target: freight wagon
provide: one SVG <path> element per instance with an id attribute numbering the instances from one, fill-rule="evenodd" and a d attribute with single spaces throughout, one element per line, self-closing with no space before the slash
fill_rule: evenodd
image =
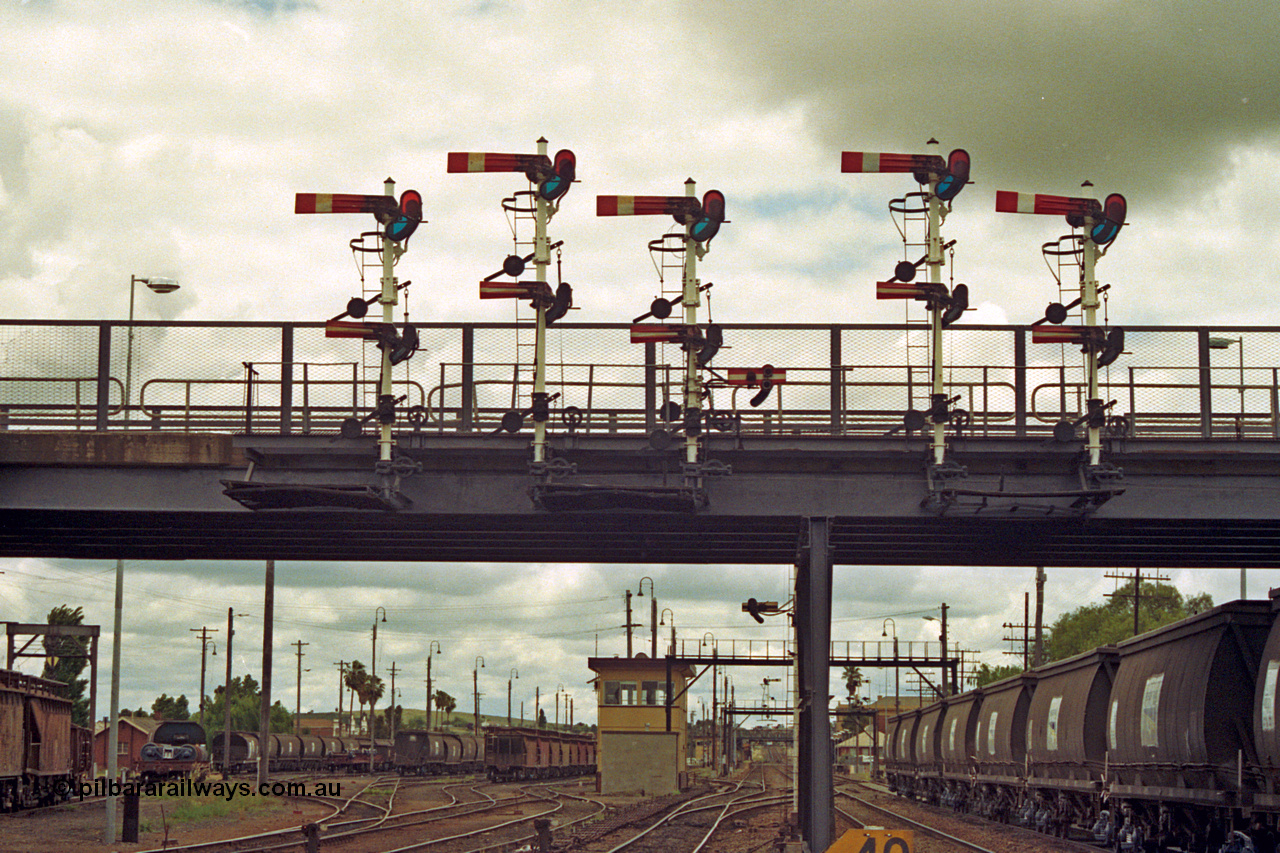
<path id="1" fill-rule="evenodd" d="M 1024 673 L 892 718 L 885 770 L 891 786 L 900 793 L 1064 836 L 1071 830 L 1090 833 L 1099 843 L 1125 850 L 1181 848 L 1186 851 L 1217 851 L 1235 832 L 1274 833 L 1280 812 L 1280 689 L 1280 593 L 1277 589 L 1268 601 L 1234 601 L 1128 640 Z"/>

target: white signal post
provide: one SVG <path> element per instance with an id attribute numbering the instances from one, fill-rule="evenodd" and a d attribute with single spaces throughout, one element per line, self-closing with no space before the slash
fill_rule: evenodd
<path id="1" fill-rule="evenodd" d="M 493 282 L 498 274 L 481 281 L 480 298 L 531 298 L 535 312 L 534 379 L 532 398 L 534 418 L 533 463 L 546 463 L 546 421 L 539 417 L 546 409 L 546 346 L 547 314 L 554 306 L 547 297 L 550 292 L 547 277 L 551 247 L 547 234 L 548 223 L 559 208 L 559 200 L 573 181 L 575 159 L 567 149 L 557 153 L 554 164 L 547 155 L 548 141 L 544 138 L 538 138 L 536 155 L 469 152 L 453 152 L 448 155 L 448 171 L 456 173 L 479 172 L 524 172 L 531 183 L 539 184 L 538 190 L 529 193 L 533 200 L 530 207 L 521 207 L 520 195 L 504 201 L 504 209 L 514 212 L 517 217 L 531 213 L 534 221 L 534 251 L 531 257 L 534 267 L 534 282 Z M 563 182 L 553 190 L 550 199 L 543 196 L 548 182 L 558 178 Z M 569 309 L 563 305 L 551 321 L 556 319 Z M 530 256 L 520 259 L 520 271 Z M 512 276 L 518 277 L 520 272 L 511 272 Z"/>
<path id="2" fill-rule="evenodd" d="M 684 323 L 691 328 L 695 328 L 697 323 L 697 308 L 700 303 L 700 295 L 696 273 L 696 268 L 699 246 L 693 237 L 694 224 L 690 222 L 685 227 L 685 248 L 683 288 Z M 686 354 L 685 398 L 685 412 L 699 410 L 701 402 L 701 383 L 698 365 L 698 350 L 691 345 Z M 686 428 L 686 463 L 693 464 L 698 463 L 698 435 L 690 435 Z M 696 198 L 696 183 L 690 178 L 685 181 L 685 196 L 691 198 Z"/>
<path id="3" fill-rule="evenodd" d="M 383 273 L 381 279 L 382 290 L 379 301 L 383 309 L 382 321 L 387 324 L 392 324 L 394 320 L 394 307 L 398 301 L 398 294 L 394 272 L 394 265 L 399 253 L 404 251 L 399 244 L 389 238 L 384 234 L 382 238 L 382 257 Z M 392 397 L 392 380 L 391 347 L 382 347 L 381 352 L 381 365 L 379 390 L 380 400 Z M 380 424 L 379 451 L 380 460 L 389 462 L 392 458 L 392 424 Z M 394 199 L 395 183 L 389 177 L 384 184 L 385 195 Z"/>
<path id="4" fill-rule="evenodd" d="M 1085 328 L 1097 327 L 1096 312 L 1099 304 L 1096 275 L 1096 263 L 1099 253 L 1099 248 L 1092 238 L 1093 217 L 1087 215 L 1084 220 L 1082 250 L 1082 283 L 1081 304 Z M 1100 400 L 1099 377 L 1099 352 L 1090 346 L 1086 353 L 1086 365 L 1089 400 Z M 1087 433 L 1086 449 L 1090 466 L 1098 466 L 1101 462 L 1101 427 L 1093 425 L 1091 418 Z"/>
<path id="5" fill-rule="evenodd" d="M 929 284 L 942 286 L 942 267 L 945 261 L 940 229 L 943 216 L 943 204 L 936 193 L 939 176 L 931 174 L 928 185 L 929 189 L 927 220 L 927 253 L 926 264 L 929 268 Z M 931 323 L 931 348 L 933 357 L 931 365 L 932 395 L 931 400 L 935 402 L 945 393 L 942 360 L 942 315 L 944 308 L 939 301 L 931 301 L 930 319 Z M 941 465 L 945 460 L 945 421 L 938 420 L 933 425 L 932 451 L 934 464 Z"/>
<path id="6" fill-rule="evenodd" d="M 1102 356 L 1098 342 L 1100 338 L 1091 331 L 1098 327 L 1097 310 L 1100 306 L 1095 264 L 1122 226 L 1127 207 L 1123 196 L 1113 193 L 1101 204 L 1094 199 L 1065 197 L 1007 191 L 998 191 L 996 201 L 996 212 L 1066 215 L 1070 224 L 1083 230 L 1079 238 L 1069 235 L 1058 242 L 1078 240 L 1081 295 L 1079 301 L 1083 322 L 1082 335 L 1077 338 L 1083 345 L 1090 414 L 1088 420 L 1086 446 L 1088 465 L 1096 468 L 1102 465 L 1101 425 L 1093 416 L 1096 407 L 1102 406 L 1099 383 L 1099 363 Z M 1104 239 L 1101 244 L 1094 238 L 1099 225 Z M 1062 251 L 1053 252 L 1046 243 L 1045 254 L 1067 254 Z M 1107 364 L 1119 353 L 1112 353 Z"/>
<path id="7" fill-rule="evenodd" d="M 947 312 L 964 306 L 955 301 L 962 285 L 948 298 L 948 290 L 943 283 L 946 245 L 940 232 L 949 204 L 969 180 L 969 156 L 963 149 L 955 149 L 946 161 L 934 154 L 921 155 L 847 151 L 842 154 L 841 171 L 847 173 L 910 173 L 928 187 L 926 206 L 926 254 L 923 262 L 928 270 L 926 300 L 930 317 L 931 381 L 931 404 L 928 421 L 933 427 L 931 445 L 933 465 L 942 466 L 945 462 L 945 429 L 949 419 L 942 359 L 944 319 Z M 877 299 L 923 298 L 919 288 L 912 286 L 910 276 L 899 280 L 896 273 L 893 281 L 877 282 Z M 890 203 L 890 211 L 898 210 L 905 215 L 921 212 L 916 208 L 907 209 L 908 196 Z M 946 180 L 946 190 L 940 194 L 939 187 Z M 920 177 L 927 174 L 927 182 Z"/>
<path id="8" fill-rule="evenodd" d="M 534 254 L 535 278 L 538 283 L 538 292 L 542 293 L 547 281 L 547 268 L 550 262 L 550 255 L 547 226 L 552 213 L 551 203 L 547 201 L 539 194 L 535 192 L 535 225 Z M 533 400 L 540 400 L 545 393 L 546 310 L 550 306 L 540 298 L 535 301 L 535 354 Z M 534 419 L 533 462 L 540 463 L 546 462 L 546 421 Z M 548 149 L 548 141 L 541 137 L 537 141 L 537 154 L 546 157 Z"/>

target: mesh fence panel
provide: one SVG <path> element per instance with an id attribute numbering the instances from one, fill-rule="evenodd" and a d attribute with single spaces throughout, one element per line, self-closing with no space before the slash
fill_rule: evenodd
<path id="1" fill-rule="evenodd" d="M 317 325 L 293 325 L 292 390 L 286 397 L 281 324 L 167 324 L 150 322 L 129 329 L 121 323 L 111 327 L 106 413 L 108 428 L 245 430 L 279 431 L 283 406 L 292 431 L 334 431 L 343 417 L 367 415 L 376 402 L 381 354 L 373 342 L 327 336 Z M 723 347 L 703 373 L 706 410 L 738 412 L 743 430 L 881 435 L 901 426 L 904 411 L 929 409 L 931 389 L 929 330 L 921 326 L 725 326 Z M 1100 395 L 1114 414 L 1127 416 L 1138 436 L 1276 437 L 1280 328 L 1214 330 L 1145 327 L 1127 332 L 1125 353 L 1099 373 Z M 1025 434 L 1049 434 L 1055 422 L 1084 415 L 1088 394 L 1084 359 L 1078 345 L 1033 344 L 1027 327 L 956 327 L 943 331 L 943 385 L 971 417 L 971 431 L 980 435 L 1013 434 L 1019 427 L 1015 413 L 1025 405 Z M 487 324 L 471 326 L 420 326 L 421 351 L 393 370 L 393 390 L 405 409 L 421 408 L 419 426 L 436 431 L 495 428 L 504 412 L 529 409 L 533 384 L 533 328 L 526 326 Z M 645 368 L 645 345 L 631 343 L 628 326 L 554 325 L 546 336 L 547 391 L 555 396 L 553 418 L 571 405 L 581 410 L 583 432 L 640 431 L 646 423 L 646 390 L 657 406 L 670 399 L 683 405 L 685 353 L 677 343 L 656 344 L 653 368 Z M 96 428 L 99 326 L 92 323 L 30 323 L 0 322 L 0 426 L 7 428 Z M 769 364 L 786 373 L 759 407 L 749 405 L 759 387 L 741 384 L 740 376 Z M 1025 399 L 1017 395 L 1016 340 L 1025 340 Z M 474 336 L 471 363 L 463 359 L 467 330 Z M 470 399 L 463 399 L 468 376 L 473 384 Z M 123 410 L 127 385 L 130 410 Z"/>
<path id="2" fill-rule="evenodd" d="M 58 326 L 40 325 L 36 326 L 0 325 L 0 413 L 6 426 L 77 426 L 82 419 L 92 420 L 97 400 L 97 388 L 99 328 L 93 325 Z M 118 405 L 124 386 L 113 384 L 112 395 Z"/>

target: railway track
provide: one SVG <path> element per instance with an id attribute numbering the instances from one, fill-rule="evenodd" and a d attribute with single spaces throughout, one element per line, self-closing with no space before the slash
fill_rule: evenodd
<path id="1" fill-rule="evenodd" d="M 587 819 L 605 808 L 603 804 L 560 791 L 549 793 L 546 789 L 571 783 L 567 780 L 536 785 L 509 783 L 489 783 L 475 778 L 471 784 L 454 780 L 407 780 L 397 776 L 376 777 L 346 798 L 308 796 L 307 800 L 324 802 L 333 812 L 310 825 L 292 827 L 219 840 L 146 851 L 141 853 L 263 853 L 305 849 L 309 833 L 315 836 L 325 851 L 451 849 L 460 842 L 516 827 L 564 809 L 564 799 L 591 803 L 596 810 L 578 819 Z M 422 808 L 397 809 L 397 800 L 409 790 L 435 787 L 449 802 Z M 530 814 L 500 815 L 497 823 L 484 820 L 495 812 L 518 811 L 523 807 L 530 808 Z M 433 823 L 445 828 L 432 838 L 418 841 Z M 479 849 L 510 844 L 519 834 L 507 833 L 500 842 Z M 457 831 L 458 824 L 467 825 L 466 831 Z M 525 840 L 536 836 L 525 834 Z"/>
<path id="2" fill-rule="evenodd" d="M 770 787 L 767 780 L 771 774 L 777 779 L 784 777 L 780 768 L 765 765 L 753 769 L 743 780 L 735 783 L 718 783 L 726 786 L 726 790 L 696 795 L 671 805 L 662 816 L 653 814 L 617 825 L 612 832 L 591 842 L 571 844 L 567 849 L 573 853 L 664 853 L 704 853 L 711 850 L 715 835 L 740 815 L 772 807 L 787 807 L 791 800 L 789 789 L 776 782 Z M 757 782 L 749 780 L 758 771 L 762 780 Z"/>
<path id="3" fill-rule="evenodd" d="M 849 790 L 866 791 L 865 787 L 856 782 L 844 788 L 837 788 L 835 794 L 855 804 L 857 808 L 877 816 L 877 820 L 883 820 L 889 829 L 904 828 L 937 840 L 955 849 L 977 853 L 992 853 L 992 849 L 982 845 L 992 844 L 1003 850 L 1013 849 L 1020 850 L 1059 851 L 1066 853 L 1098 853 L 1098 847 L 1080 842 L 1049 836 L 1016 826 L 994 823 L 983 819 L 957 815 L 948 810 L 938 809 L 918 803 L 913 803 L 919 810 L 930 813 L 935 820 L 924 821 L 907 816 L 900 811 L 871 801 Z M 940 822 L 951 824 L 966 835 L 977 832 L 987 837 L 982 843 L 946 831 L 936 826 Z M 858 826 L 865 826 L 863 819 L 837 806 L 836 813 Z"/>

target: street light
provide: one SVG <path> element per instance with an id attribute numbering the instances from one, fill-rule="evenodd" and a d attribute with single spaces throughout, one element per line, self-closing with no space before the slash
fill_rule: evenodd
<path id="1" fill-rule="evenodd" d="M 644 583 L 647 579 L 650 588 L 649 593 L 651 600 L 651 658 L 657 658 L 657 640 L 658 610 L 656 597 L 654 591 L 654 582 L 652 578 L 648 576 L 641 577 L 638 587 L 637 596 L 644 597 Z"/>
<path id="2" fill-rule="evenodd" d="M 512 667 L 509 674 L 508 687 L 508 727 L 512 727 L 512 679 L 518 679 L 518 668 Z"/>
<path id="3" fill-rule="evenodd" d="M 882 627 L 882 637 L 887 637 L 889 634 L 886 626 L 892 625 L 893 648 L 894 664 L 895 686 L 894 690 L 895 698 L 895 713 L 900 713 L 899 682 L 899 670 L 897 665 L 898 659 L 898 639 L 896 633 L 896 623 L 893 618 L 889 617 L 883 620 Z"/>
<path id="4" fill-rule="evenodd" d="M 671 637 L 670 641 L 669 654 L 675 655 L 675 647 L 676 631 L 674 621 L 674 612 L 669 608 L 663 608 L 659 624 L 666 626 L 666 614 L 670 613 L 672 617 L 671 620 Z"/>
<path id="5" fill-rule="evenodd" d="M 1245 375 L 1243 345 L 1243 337 L 1210 336 L 1207 340 L 1208 348 L 1213 349 L 1227 349 L 1234 344 L 1238 344 L 1239 370 L 1240 419 L 1237 429 L 1238 436 L 1243 434 L 1243 423 L 1245 411 Z M 1247 589 L 1246 568 L 1240 567 L 1240 597 L 1243 601 L 1247 596 Z"/>
<path id="6" fill-rule="evenodd" d="M 386 611 L 385 607 L 380 606 L 375 609 L 375 616 L 372 629 L 372 651 L 370 676 L 371 680 L 370 689 L 376 687 L 376 650 L 378 618 L 378 612 L 382 613 L 381 622 L 386 623 Z M 371 692 L 370 711 L 370 758 L 369 765 L 371 773 L 375 772 L 376 740 L 376 717 L 375 713 L 376 699 L 376 692 Z"/>
<path id="7" fill-rule="evenodd" d="M 1243 342 L 1243 337 L 1236 337 L 1210 336 L 1207 341 L 1209 349 L 1217 349 L 1224 350 L 1235 344 L 1239 345 L 1238 353 L 1239 357 L 1239 384 L 1240 406 L 1240 415 L 1243 416 L 1245 412 L 1245 388 Z"/>
<path id="8" fill-rule="evenodd" d="M 427 692 L 426 711 L 427 715 L 427 728 L 430 732 L 432 728 L 432 703 L 433 699 L 432 690 L 432 678 L 431 674 L 432 662 L 432 652 L 434 647 L 435 653 L 441 653 L 441 648 L 438 641 L 433 640 L 429 642 L 428 653 L 428 657 L 427 678 L 426 682 Z"/>
<path id="9" fill-rule="evenodd" d="M 129 311 L 129 321 L 127 339 L 126 374 L 124 393 L 123 409 L 126 428 L 129 423 L 129 409 L 131 401 L 131 374 L 134 331 L 133 327 L 135 294 L 136 284 L 140 282 L 146 284 L 149 289 L 158 294 L 166 294 L 176 291 L 179 287 L 177 281 L 171 278 L 159 277 L 142 278 L 131 275 Z"/>

